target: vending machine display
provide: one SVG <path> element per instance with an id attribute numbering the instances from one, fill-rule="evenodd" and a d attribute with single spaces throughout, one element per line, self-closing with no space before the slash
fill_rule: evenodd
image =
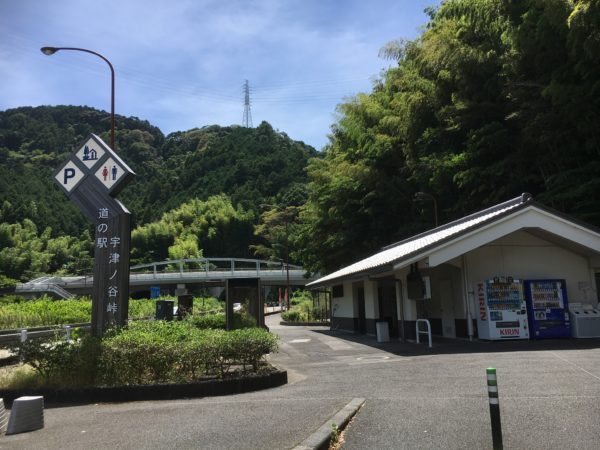
<path id="1" fill-rule="evenodd" d="M 524 280 L 524 289 L 527 306 L 530 328 L 532 337 L 536 339 L 550 338 L 571 337 L 571 326 L 568 311 L 568 303 L 565 280 L 550 279 L 548 280 Z"/>
<path id="2" fill-rule="evenodd" d="M 512 339 L 529 339 L 529 330 L 525 300 L 523 294 L 523 284 L 518 280 L 506 277 L 491 280 L 478 282 L 476 286 L 476 291 L 479 309 L 477 317 L 479 339 L 499 340 Z"/>

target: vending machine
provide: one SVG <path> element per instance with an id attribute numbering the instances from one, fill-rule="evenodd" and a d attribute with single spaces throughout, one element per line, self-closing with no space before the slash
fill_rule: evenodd
<path id="1" fill-rule="evenodd" d="M 527 306 L 530 328 L 532 337 L 536 339 L 550 338 L 571 337 L 571 326 L 568 311 L 568 303 L 565 280 L 551 279 L 549 280 L 524 280 L 524 289 Z"/>
<path id="2" fill-rule="evenodd" d="M 496 340 L 517 339 L 529 339 L 529 330 L 526 305 L 523 293 L 523 285 L 521 281 L 510 277 L 502 277 L 491 280 L 478 282 L 476 286 L 476 292 L 479 310 L 477 316 L 478 334 L 480 339 Z"/>

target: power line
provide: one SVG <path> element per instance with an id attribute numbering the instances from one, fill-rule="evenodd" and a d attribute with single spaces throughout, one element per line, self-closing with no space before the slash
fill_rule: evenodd
<path id="1" fill-rule="evenodd" d="M 356 94 L 356 83 L 363 82 L 370 78 L 366 76 L 348 75 L 339 77 L 319 77 L 312 79 L 281 80 L 277 82 L 260 85 L 253 85 L 251 90 L 248 81 L 244 84 L 244 113 L 243 124 L 252 126 L 251 103 L 257 104 L 293 104 L 338 101 L 343 101 Z M 201 83 L 177 82 L 166 77 L 128 66 L 117 63 L 115 67 L 119 83 L 118 88 L 129 83 L 150 88 L 155 92 L 161 92 L 167 95 L 173 94 L 204 99 L 209 102 L 232 103 L 239 101 L 239 94 L 235 95 L 235 88 L 230 90 L 225 87 L 218 88 Z M 66 72 L 73 70 L 93 73 L 101 78 L 106 76 L 106 71 L 92 60 L 88 58 L 77 59 L 77 54 L 69 58 L 63 58 L 54 70 Z M 7 37 L 11 45 L 0 44 L 0 53 L 4 53 L 10 49 L 18 49 L 21 54 L 27 54 L 39 56 L 39 43 L 28 37 L 9 33 Z M 250 91 L 253 95 L 252 103 L 250 99 Z"/>

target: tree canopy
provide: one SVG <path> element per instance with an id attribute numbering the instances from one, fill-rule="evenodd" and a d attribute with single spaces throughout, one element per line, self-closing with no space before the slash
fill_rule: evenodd
<path id="1" fill-rule="evenodd" d="M 400 40 L 383 47 L 382 55 L 397 60 L 398 65 L 383 72 L 370 94 L 359 94 L 339 107 L 340 118 L 334 125 L 323 159 L 309 162 L 309 200 L 301 211 L 302 225 L 295 249 L 312 270 L 333 270 L 430 224 L 432 205 L 414 202 L 414 192 L 425 191 L 436 198 L 442 219 L 448 220 L 528 191 L 544 203 L 600 226 L 600 211 L 597 200 L 600 189 L 599 109 L 600 30 L 598 1 L 536 0 L 448 0 L 429 12 L 430 20 L 421 36 L 413 41 Z"/>
<path id="2" fill-rule="evenodd" d="M 264 122 L 255 128 L 208 126 L 165 136 L 157 128 L 142 120 L 117 116 L 116 148 L 119 154 L 138 175 L 118 196 L 132 213 L 133 235 L 132 262 L 146 262 L 158 259 L 206 256 L 251 257 L 250 246 L 264 243 L 263 239 L 252 234 L 263 204 L 297 199 L 306 183 L 305 167 L 309 158 L 317 155 L 313 148 L 290 138 Z M 0 228 L 7 237 L 0 248 L 0 271 L 6 279 L 22 280 L 55 270 L 82 271 L 81 250 L 86 251 L 87 271 L 91 267 L 92 247 L 80 240 L 89 238 L 93 228 L 53 182 L 53 173 L 89 133 L 96 133 L 107 142 L 110 116 L 105 112 L 83 107 L 19 107 L 0 113 Z"/>

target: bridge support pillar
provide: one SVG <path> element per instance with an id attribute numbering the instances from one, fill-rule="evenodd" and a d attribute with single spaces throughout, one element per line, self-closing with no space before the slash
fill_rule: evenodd
<path id="1" fill-rule="evenodd" d="M 265 327 L 264 316 L 264 302 L 262 296 L 261 282 L 259 278 L 240 278 L 226 280 L 226 318 L 228 330 L 235 328 L 234 317 L 234 303 L 240 303 L 242 307 L 242 311 L 255 318 L 258 327 Z"/>

